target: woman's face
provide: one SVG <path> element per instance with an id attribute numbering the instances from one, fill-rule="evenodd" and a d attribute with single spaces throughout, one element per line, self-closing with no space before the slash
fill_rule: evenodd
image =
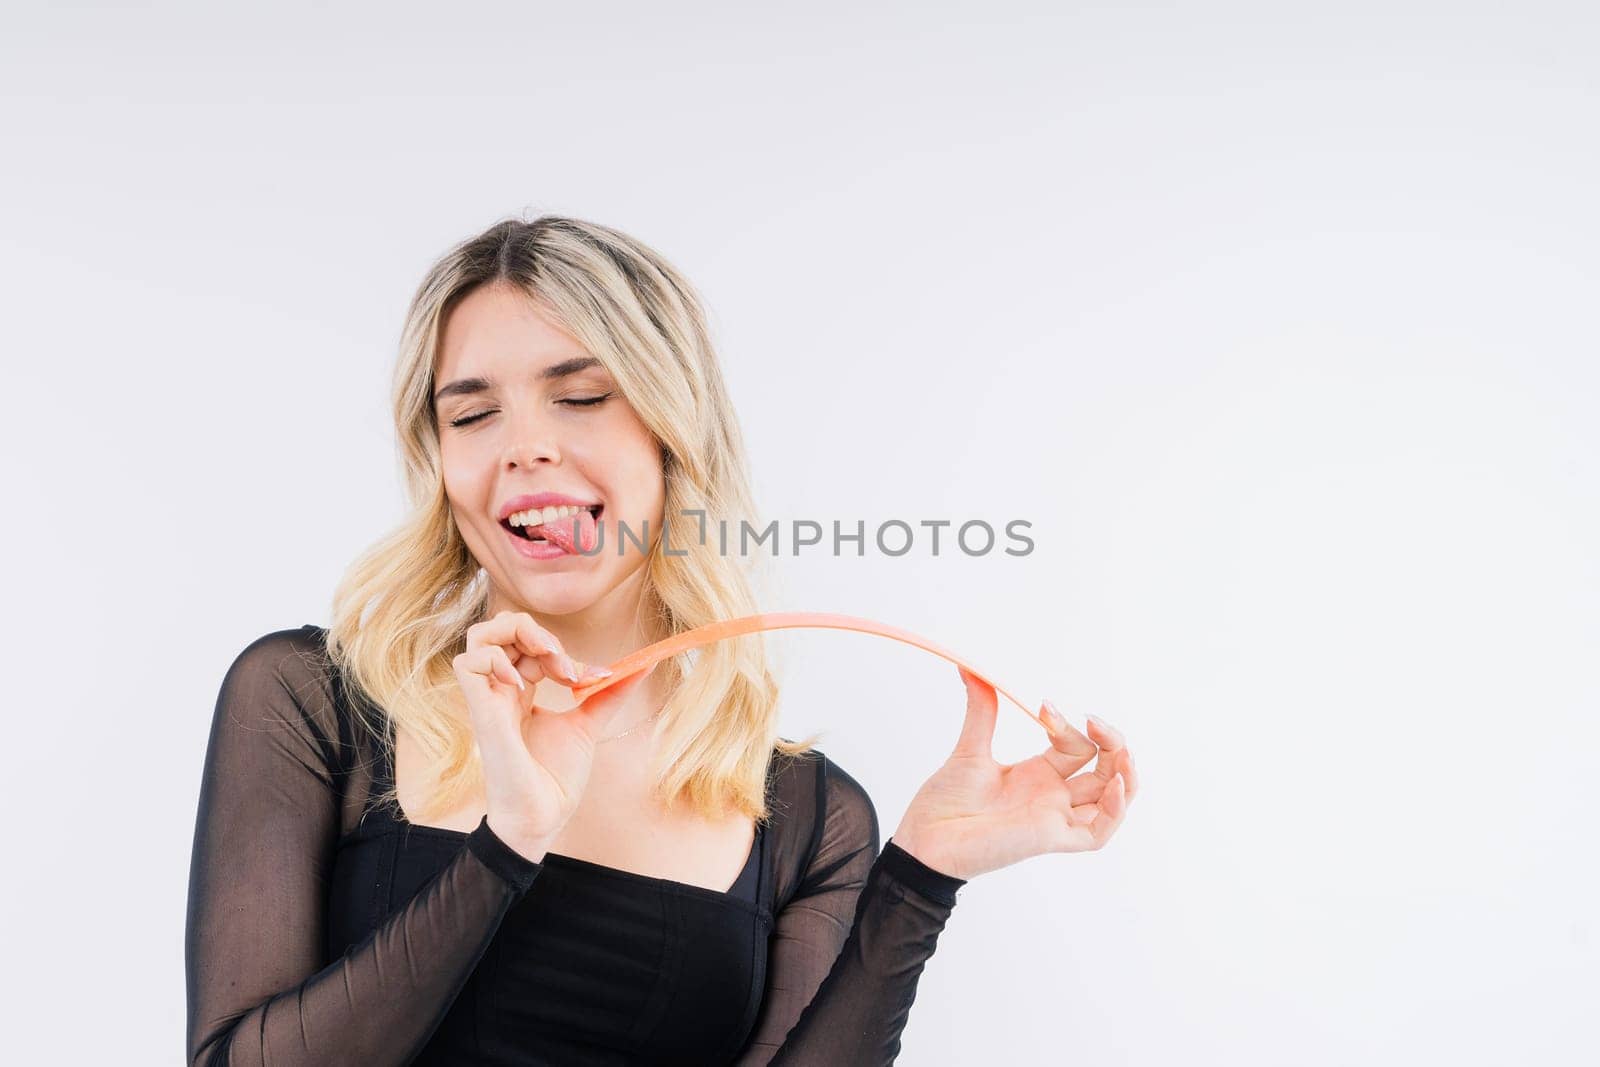
<path id="1" fill-rule="evenodd" d="M 435 374 L 435 406 L 447 499 L 463 539 L 490 579 L 490 614 L 506 608 L 560 616 L 585 609 L 617 590 L 644 567 L 645 555 L 631 540 L 618 555 L 618 522 L 625 522 L 633 538 L 646 543 L 660 535 L 665 493 L 660 446 L 621 393 L 611 375 L 569 334 L 549 320 L 527 294 L 505 283 L 490 283 L 473 290 L 457 304 L 443 325 Z M 581 504 L 601 506 L 596 525 L 605 527 L 602 550 L 588 556 L 522 540 L 504 519 L 507 508 L 520 509 L 514 498 L 541 493 L 559 493 Z M 564 530 L 572 530 L 573 518 L 557 519 Z"/>

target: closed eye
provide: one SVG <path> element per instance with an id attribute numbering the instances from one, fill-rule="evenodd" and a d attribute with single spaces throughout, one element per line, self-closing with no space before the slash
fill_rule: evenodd
<path id="1" fill-rule="evenodd" d="M 582 397 L 564 398 L 556 402 L 574 407 L 592 407 L 600 404 L 614 396 L 615 392 L 608 392 L 601 395 L 590 397 Z M 481 420 L 495 413 L 499 409 L 491 409 L 451 420 L 449 426 L 456 428 L 465 427 Z"/>
<path id="2" fill-rule="evenodd" d="M 584 406 L 584 407 L 597 405 L 614 396 L 614 392 L 608 392 L 598 396 L 582 398 L 564 398 L 557 403 L 569 404 L 575 406 Z"/>

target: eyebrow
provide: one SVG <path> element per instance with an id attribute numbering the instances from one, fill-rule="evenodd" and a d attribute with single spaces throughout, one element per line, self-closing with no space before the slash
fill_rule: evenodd
<path id="1" fill-rule="evenodd" d="M 488 391 L 494 385 L 490 379 L 483 377 L 469 377 L 453 381 L 440 388 L 434 395 L 435 404 L 448 397 L 460 395 L 470 395 Z M 539 380 L 548 381 L 566 377 L 592 367 L 601 366 L 600 360 L 591 356 L 571 358 L 544 368 L 539 375 Z"/>

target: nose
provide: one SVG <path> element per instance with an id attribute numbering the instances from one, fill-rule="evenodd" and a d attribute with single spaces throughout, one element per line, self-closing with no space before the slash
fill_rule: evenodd
<path id="1" fill-rule="evenodd" d="M 503 460 L 506 469 L 530 468 L 542 463 L 558 463 L 562 457 L 554 428 L 548 421 L 526 416 L 514 425 L 508 439 Z"/>
<path id="2" fill-rule="evenodd" d="M 515 446 L 507 450 L 505 465 L 508 470 L 532 468 L 542 463 L 551 464 L 559 462 L 560 454 L 553 444 L 541 442 Z"/>

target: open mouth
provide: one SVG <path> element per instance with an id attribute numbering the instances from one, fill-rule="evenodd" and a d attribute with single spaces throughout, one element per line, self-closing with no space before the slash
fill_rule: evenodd
<path id="1" fill-rule="evenodd" d="M 509 517 L 500 523 L 508 532 L 525 540 L 542 542 L 550 540 L 544 534 L 544 523 L 531 523 L 523 525 L 513 525 Z M 576 514 L 569 513 L 553 519 L 554 524 L 562 526 L 569 531 L 576 520 Z M 596 522 L 603 510 L 603 505 L 596 505 L 586 509 Z"/>

